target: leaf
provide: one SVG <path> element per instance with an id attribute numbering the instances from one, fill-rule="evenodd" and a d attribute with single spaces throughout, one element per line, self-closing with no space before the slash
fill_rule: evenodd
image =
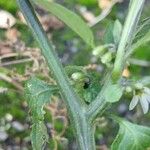
<path id="1" fill-rule="evenodd" d="M 33 0 L 34 2 L 38 4 L 42 7 L 46 9 L 46 10 L 50 12 L 57 17 L 67 25 L 83 39 L 86 43 L 92 47 L 94 47 L 94 39 L 93 34 L 91 30 L 83 20 L 76 14 L 64 7 L 58 4 L 53 2 L 49 2 L 45 0 Z"/>
<path id="2" fill-rule="evenodd" d="M 149 31 L 150 25 L 150 17 L 147 18 L 143 20 L 142 21 L 138 27 L 136 34 L 136 36 L 134 40 L 134 42 L 136 42 L 141 38 L 144 36 L 146 36 L 144 35 L 148 32 L 146 31 Z"/>
<path id="3" fill-rule="evenodd" d="M 113 30 L 114 26 L 112 22 L 110 22 L 106 28 L 106 30 L 104 36 L 104 43 L 106 44 L 110 44 L 114 43 Z"/>
<path id="4" fill-rule="evenodd" d="M 105 89 L 104 96 L 107 102 L 109 102 L 113 103 L 119 101 L 121 97 L 123 94 L 123 88 L 117 84 L 110 84 L 107 89 L 106 91 Z"/>
<path id="5" fill-rule="evenodd" d="M 32 127 L 31 138 L 32 146 L 34 150 L 39 150 L 43 149 L 45 142 L 47 142 L 48 136 L 46 129 L 46 127 L 44 124 L 44 115 L 45 113 L 43 109 L 44 105 L 50 102 L 50 98 L 52 95 L 57 89 L 57 87 L 55 86 L 49 85 L 46 83 L 34 77 L 33 76 L 26 84 L 26 94 L 28 98 L 28 103 L 31 110 L 32 116 L 32 120 L 33 124 Z"/>
<path id="6" fill-rule="evenodd" d="M 118 46 L 121 36 L 122 30 L 123 29 L 122 25 L 119 20 L 116 20 L 114 24 L 113 33 L 114 41 L 117 46 Z"/>
<path id="7" fill-rule="evenodd" d="M 32 142 L 32 146 L 34 150 L 39 150 L 43 149 L 45 145 L 44 144 L 48 141 L 48 137 L 47 130 L 44 123 L 41 121 L 40 122 L 33 124 L 32 127 L 31 137 L 32 141 L 30 142 Z"/>
<path id="8" fill-rule="evenodd" d="M 117 118 L 115 117 L 117 121 L 118 123 L 119 121 L 120 128 L 118 134 L 115 139 L 111 146 L 111 150 L 146 150 L 146 148 L 150 147 L 150 128 L 134 124 L 117 117 Z"/>
<path id="9" fill-rule="evenodd" d="M 132 45 L 131 49 L 134 50 L 145 44 L 150 41 L 150 31 L 146 31 L 148 32 L 135 43 Z"/>
<path id="10" fill-rule="evenodd" d="M 31 108 L 32 113 L 33 121 L 42 120 L 44 119 L 44 114 L 43 107 L 46 103 L 50 102 L 50 98 L 52 95 L 57 89 L 57 87 L 53 85 L 49 85 L 46 83 L 34 77 L 33 77 L 27 82 L 26 87 L 26 94 L 28 98 L 29 107 Z"/>
<path id="11" fill-rule="evenodd" d="M 149 42 L 150 40 L 150 31 L 147 32 L 147 33 L 136 42 L 131 46 L 129 51 L 126 55 L 126 57 L 128 57 L 132 54 L 141 46 Z"/>

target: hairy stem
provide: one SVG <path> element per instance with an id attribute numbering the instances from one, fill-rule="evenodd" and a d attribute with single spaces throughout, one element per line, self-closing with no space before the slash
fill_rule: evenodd
<path id="1" fill-rule="evenodd" d="M 63 69 L 61 63 L 60 65 L 59 59 L 51 43 L 49 42 L 47 37 L 46 34 L 41 26 L 41 25 L 35 14 L 31 4 L 29 0 L 18 0 L 19 5 L 28 23 L 34 34 L 34 36 L 37 40 L 41 48 L 43 54 L 47 62 L 50 69 L 53 73 L 59 87 L 60 88 L 63 95 L 64 96 L 68 107 L 76 107 L 80 106 L 79 102 L 77 100 L 79 99 L 70 85 L 69 82 L 68 78 L 65 73 Z M 72 99 L 69 98 L 73 97 L 72 98 Z"/>
<path id="2" fill-rule="evenodd" d="M 86 114 L 89 119 L 90 117 L 90 121 L 93 121 L 95 119 L 97 115 L 101 113 L 101 115 L 104 111 L 105 110 L 107 109 L 110 104 L 111 103 L 108 103 L 104 97 L 105 90 L 106 92 L 107 90 L 107 89 L 110 83 L 111 79 L 111 72 L 108 72 L 106 76 L 104 85 L 103 85 L 102 89 L 96 98 L 89 106 Z"/>
<path id="3" fill-rule="evenodd" d="M 89 119 L 90 118 L 87 118 L 85 114 L 80 114 L 79 118 L 78 119 L 78 124 L 75 125 L 79 126 L 75 128 L 77 128 L 77 130 L 75 134 L 77 138 L 77 143 L 79 143 L 79 146 L 81 150 L 95 150 L 95 145 L 94 132 L 94 128 L 92 124 Z"/>
<path id="4" fill-rule="evenodd" d="M 145 0 L 135 0 L 137 1 L 131 0 L 128 14 L 124 27 L 121 39 L 119 44 L 117 53 L 114 65 L 113 71 L 109 72 L 104 85 L 102 89 L 95 100 L 91 103 L 89 107 L 87 112 L 87 116 L 92 120 L 94 120 L 98 114 L 103 112 L 109 105 L 110 107 L 110 103 L 107 102 L 104 97 L 104 91 L 107 91 L 107 88 L 112 79 L 115 79 L 116 82 L 119 79 L 126 61 L 125 57 L 126 49 L 127 44 L 131 43 L 132 39 L 133 39 L 134 33 L 133 31 L 135 31 L 139 18 L 141 14 L 141 11 L 143 7 Z M 112 73 L 112 77 L 111 75 Z"/>
<path id="5" fill-rule="evenodd" d="M 29 0 L 18 0 L 18 3 L 26 20 L 33 32 L 35 37 L 39 44 L 41 48 L 43 54 L 47 62 L 49 67 L 52 71 L 55 77 L 57 83 L 60 89 L 65 102 L 68 110 L 71 123 L 75 131 L 76 139 L 77 137 L 78 144 L 81 150 L 95 150 L 94 134 L 93 129 L 92 131 L 91 125 L 88 121 L 89 118 L 86 118 L 85 112 L 86 110 L 85 106 L 81 103 L 80 99 L 75 93 L 71 86 L 70 86 L 68 78 L 64 71 L 62 66 L 60 63 L 56 53 L 51 43 L 49 42 L 45 32 L 44 31 L 38 19 L 35 14 L 31 4 Z"/>
<path id="6" fill-rule="evenodd" d="M 141 13 L 141 11 L 143 7 L 145 0 L 130 0 L 129 10 L 125 23 L 121 38 L 118 48 L 116 58 L 115 60 L 113 73 L 114 79 L 118 78 L 120 76 L 124 66 L 125 62 L 125 58 L 124 58 L 126 51 L 126 46 L 131 44 L 132 41 L 134 36 L 134 32 L 137 26 L 137 24 L 139 20 Z"/>

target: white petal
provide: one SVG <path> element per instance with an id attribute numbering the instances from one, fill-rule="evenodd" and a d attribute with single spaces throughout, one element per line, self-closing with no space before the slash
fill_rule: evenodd
<path id="1" fill-rule="evenodd" d="M 149 108 L 149 104 L 147 100 L 146 96 L 141 95 L 143 96 L 141 97 L 140 101 L 144 115 L 145 114 L 148 112 Z"/>
<path id="2" fill-rule="evenodd" d="M 146 95 L 146 98 L 149 103 L 150 103 L 150 95 Z"/>
<path id="3" fill-rule="evenodd" d="M 129 110 L 133 110 L 137 104 L 139 100 L 139 96 L 136 95 L 135 97 L 134 95 L 131 101 L 129 106 Z"/>
<path id="4" fill-rule="evenodd" d="M 150 95 L 150 89 L 146 87 L 144 87 L 144 92 L 149 95 Z"/>

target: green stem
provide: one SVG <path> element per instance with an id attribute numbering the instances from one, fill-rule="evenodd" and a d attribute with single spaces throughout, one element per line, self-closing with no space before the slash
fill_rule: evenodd
<path id="1" fill-rule="evenodd" d="M 104 85 L 103 85 L 102 89 L 96 98 L 89 106 L 86 114 L 89 119 L 90 117 L 90 121 L 93 121 L 96 117 L 98 114 L 102 114 L 110 105 L 110 103 L 108 103 L 104 97 L 104 93 L 107 93 L 104 91 L 107 91 L 107 89 L 111 81 L 111 72 L 109 71 L 106 76 Z"/>
<path id="2" fill-rule="evenodd" d="M 19 5 L 25 17 L 27 22 L 32 30 L 34 34 L 34 36 L 38 42 L 41 48 L 43 54 L 47 62 L 50 69 L 53 73 L 58 85 L 61 90 L 62 94 L 65 98 L 67 105 L 71 110 L 73 108 L 71 107 L 76 107 L 77 109 L 78 110 L 80 106 L 79 101 L 77 101 L 79 98 L 75 93 L 71 86 L 70 86 L 68 78 L 66 74 L 63 69 L 62 65 L 60 64 L 59 59 L 52 45 L 49 41 L 46 35 L 46 34 L 41 26 L 41 25 L 35 14 L 31 4 L 29 0 L 18 0 Z"/>
<path id="3" fill-rule="evenodd" d="M 75 131 L 75 132 L 79 147 L 82 150 L 95 150 L 94 133 L 91 127 L 91 125 L 88 121 L 88 119 L 85 114 L 86 109 L 85 105 L 82 104 L 79 97 L 76 95 L 72 87 L 70 86 L 68 77 L 67 76 L 63 69 L 62 65 L 60 63 L 56 53 L 51 43 L 49 42 L 45 32 L 44 31 L 40 23 L 35 14 L 31 4 L 29 0 L 18 0 L 18 3 L 26 20 L 33 32 L 35 37 L 39 44 L 41 48 L 43 54 L 47 62 L 49 67 L 52 71 L 56 79 L 56 81 L 60 89 L 65 102 L 68 110 L 71 122 L 72 125 Z"/>
<path id="4" fill-rule="evenodd" d="M 91 120 L 84 115 L 86 114 L 81 114 L 79 115 L 78 124 L 75 124 L 76 128 L 77 129 L 75 134 L 77 138 L 77 143 L 78 143 L 81 150 L 95 150 L 95 143 L 94 132 L 94 128 L 91 122 L 88 122 Z"/>
<path id="5" fill-rule="evenodd" d="M 141 11 L 143 7 L 145 0 L 131 0 L 129 8 L 129 10 L 125 23 L 121 38 L 118 48 L 116 57 L 114 65 L 113 75 L 114 79 L 116 79 L 121 75 L 125 62 L 125 58 L 124 58 L 126 50 L 126 46 L 131 44 L 132 40 L 133 40 L 134 32 L 137 26 L 137 24 L 139 20 L 141 13 Z"/>

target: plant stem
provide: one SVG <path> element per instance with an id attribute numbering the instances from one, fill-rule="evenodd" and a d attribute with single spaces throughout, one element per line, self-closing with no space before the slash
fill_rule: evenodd
<path id="1" fill-rule="evenodd" d="M 81 103 L 80 99 L 75 93 L 72 87 L 70 86 L 68 78 L 64 71 L 62 66 L 60 63 L 56 53 L 53 48 L 52 44 L 49 42 L 45 32 L 44 31 L 40 23 L 35 14 L 31 4 L 29 0 L 18 0 L 18 3 L 26 20 L 33 32 L 35 37 L 39 44 L 41 48 L 43 54 L 47 62 L 49 67 L 52 71 L 56 79 L 56 81 L 60 89 L 65 102 L 68 110 L 71 123 L 75 131 L 76 136 L 78 143 L 79 146 L 81 150 L 95 150 L 94 133 L 91 127 L 91 125 L 88 121 L 89 118 L 86 118 L 85 112 L 86 110 L 85 106 Z"/>
<path id="2" fill-rule="evenodd" d="M 129 10 L 125 23 L 121 38 L 118 48 L 116 58 L 115 60 L 113 74 L 113 78 L 116 79 L 121 75 L 125 62 L 125 58 L 124 58 L 126 50 L 126 46 L 131 44 L 132 41 L 134 36 L 134 31 L 136 30 L 137 24 L 139 20 L 141 13 L 141 11 L 143 7 L 145 0 L 130 0 Z"/>
<path id="3" fill-rule="evenodd" d="M 66 75 L 63 69 L 61 63 L 60 65 L 59 59 L 51 43 L 49 42 L 47 37 L 46 34 L 41 26 L 41 25 L 35 14 L 31 4 L 29 0 L 18 0 L 19 5 L 25 17 L 27 22 L 32 30 L 34 34 L 34 36 L 38 42 L 41 48 L 43 54 L 47 62 L 50 69 L 53 73 L 55 77 L 59 87 L 60 88 L 63 95 L 64 96 L 68 107 L 77 107 L 80 105 L 78 100 L 79 98 L 75 93 L 69 83 L 68 77 Z"/>
<path id="4" fill-rule="evenodd" d="M 80 114 L 78 120 L 78 124 L 75 124 L 76 128 L 77 129 L 75 134 L 77 138 L 77 143 L 79 144 L 80 150 L 95 150 L 95 142 L 94 133 L 94 129 L 91 122 L 90 122 L 89 118 L 86 117 L 84 113 L 82 114 Z"/>
<path id="5" fill-rule="evenodd" d="M 89 106 L 87 112 L 86 116 L 92 120 L 89 121 L 93 121 L 100 112 L 102 114 L 104 111 L 105 110 L 109 107 L 110 103 L 108 103 L 104 97 L 105 90 L 106 92 L 107 90 L 107 89 L 110 83 L 111 79 L 111 72 L 109 71 L 106 76 L 104 85 L 103 86 L 100 92 L 96 98 Z"/>

